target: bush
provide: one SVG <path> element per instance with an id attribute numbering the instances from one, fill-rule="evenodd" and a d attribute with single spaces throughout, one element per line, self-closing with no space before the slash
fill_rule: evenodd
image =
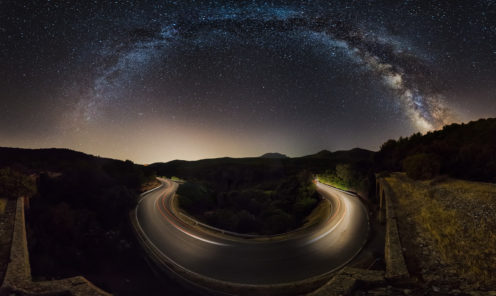
<path id="1" fill-rule="evenodd" d="M 177 192 L 178 196 L 179 206 L 187 211 L 195 214 L 202 213 L 209 210 L 213 209 L 214 205 L 214 200 L 211 193 L 204 187 L 199 184 L 190 182 L 185 182 L 179 186 Z"/>
<path id="2" fill-rule="evenodd" d="M 303 171 L 296 174 L 281 178 L 278 182 L 272 181 L 268 184 L 254 187 L 240 182 L 234 189 L 232 184 L 226 188 L 233 188 L 228 191 L 223 190 L 226 186 L 208 183 L 209 189 L 197 183 L 187 182 L 179 186 L 177 193 L 180 207 L 199 220 L 215 227 L 236 232 L 243 233 L 275 234 L 288 231 L 302 225 L 305 217 L 314 209 L 319 200 L 315 186 L 312 181 L 313 177 L 309 172 Z"/>
<path id="3" fill-rule="evenodd" d="M 284 211 L 279 209 L 278 209 L 274 211 L 269 215 L 265 221 L 264 220 L 265 224 L 263 230 L 262 229 L 263 234 L 270 234 L 283 233 L 291 230 L 293 223 L 294 225 L 294 220 L 292 216 Z"/>
<path id="4" fill-rule="evenodd" d="M 432 179 L 439 174 L 441 165 L 439 158 L 434 154 L 426 154 L 422 153 L 409 156 L 402 161 L 403 169 L 407 174 L 410 178 L 420 180 Z"/>
<path id="5" fill-rule="evenodd" d="M 243 210 L 239 213 L 238 218 L 239 216 L 239 221 L 237 226 L 237 230 L 242 233 L 250 233 L 257 232 L 260 226 L 258 220 L 257 222 L 256 217 L 247 211 Z"/>
<path id="6" fill-rule="evenodd" d="M 322 174 L 318 174 L 318 179 L 322 182 L 341 189 L 350 191 L 354 191 L 361 195 L 367 196 L 370 190 L 371 184 L 370 179 L 370 172 L 369 168 L 365 165 L 359 164 L 353 164 L 341 163 L 337 164 L 333 170 L 327 170 Z"/>
<path id="7" fill-rule="evenodd" d="M 293 211 L 295 215 L 299 218 L 303 218 L 309 214 L 315 207 L 318 202 L 318 200 L 314 198 L 306 197 L 296 202 L 293 206 Z"/>
<path id="8" fill-rule="evenodd" d="M 28 176 L 10 168 L 9 166 L 4 168 L 0 168 L 0 197 L 15 198 L 22 196 L 31 196 L 36 193 L 35 183 L 33 179 Z"/>

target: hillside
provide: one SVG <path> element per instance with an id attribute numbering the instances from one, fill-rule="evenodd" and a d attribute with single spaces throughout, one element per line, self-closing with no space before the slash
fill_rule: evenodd
<path id="1" fill-rule="evenodd" d="M 313 173 L 322 173 L 330 168 L 334 168 L 337 164 L 344 163 L 352 164 L 356 167 L 365 170 L 372 168 L 374 152 L 362 149 L 355 149 L 348 151 L 344 151 L 319 153 L 312 155 L 302 157 L 290 158 L 264 158 L 260 157 L 252 158 L 227 158 L 206 159 L 195 161 L 190 161 L 176 160 L 165 163 L 155 163 L 147 166 L 156 171 L 157 175 L 168 176 L 177 176 L 186 179 L 192 179 L 203 180 L 209 182 L 216 182 L 219 180 L 225 180 L 224 187 L 234 186 L 238 183 L 242 182 L 248 185 L 254 185 L 279 179 L 285 176 L 293 175 L 304 170 L 310 171 Z"/>
<path id="2" fill-rule="evenodd" d="M 175 176 L 189 181 L 179 187 L 179 205 L 190 214 L 210 225 L 237 232 L 271 234 L 282 233 L 301 226 L 306 217 L 319 203 L 318 197 L 312 185 L 312 181 L 314 174 L 331 170 L 335 172 L 335 167 L 345 163 L 350 170 L 359 171 L 355 175 L 359 176 L 360 180 L 372 178 L 372 158 L 373 152 L 360 149 L 355 149 L 347 151 L 319 153 L 311 156 L 295 158 L 282 157 L 278 154 L 270 154 L 265 157 L 249 158 L 228 158 L 208 159 L 196 161 L 181 161 L 177 160 L 166 163 L 156 163 L 149 166 L 157 171 L 158 175 L 171 177 Z"/>
<path id="3" fill-rule="evenodd" d="M 192 161 L 179 160 L 142 166 L 131 162 L 98 157 L 67 149 L 34 149 L 0 148 L 1 198 L 11 199 L 20 194 L 34 194 L 27 216 L 32 269 L 35 277 L 63 277 L 82 274 L 100 286 L 118 294 L 122 292 L 131 293 L 137 287 L 149 286 L 148 294 L 153 295 L 156 288 L 147 279 L 148 269 L 142 260 L 134 256 L 139 250 L 127 223 L 128 211 L 135 206 L 142 184 L 152 179 L 156 175 L 181 178 L 196 186 L 209 195 L 203 200 L 191 199 L 186 190 L 178 191 L 189 198 L 191 209 L 208 223 L 233 230 L 250 233 L 277 233 L 296 227 L 316 205 L 316 198 L 308 184 L 309 176 L 317 174 L 322 180 L 346 189 L 359 191 L 362 196 L 374 191 L 374 173 L 382 171 L 403 171 L 417 179 L 434 179 L 434 181 L 415 181 L 404 176 L 390 179 L 400 199 L 399 210 L 401 215 L 411 220 L 400 220 L 400 234 L 408 236 L 420 235 L 422 246 L 413 246 L 414 242 L 405 241 L 407 259 L 426 264 L 425 278 L 438 272 L 428 258 L 421 258 L 422 252 L 436 255 L 433 262 L 441 261 L 457 272 L 455 277 L 468 277 L 472 283 L 477 282 L 477 277 L 490 278 L 495 277 L 483 262 L 475 269 L 470 267 L 470 250 L 453 253 L 448 246 L 458 243 L 449 233 L 462 233 L 462 226 L 479 225 L 474 231 L 463 233 L 464 239 L 473 248 L 484 248 L 474 242 L 483 240 L 484 234 L 475 230 L 485 229 L 494 222 L 485 209 L 493 207 L 494 191 L 486 189 L 493 185 L 450 179 L 440 179 L 437 175 L 446 175 L 460 179 L 496 182 L 496 119 L 482 119 L 470 123 L 449 125 L 438 131 L 387 141 L 378 153 L 358 148 L 347 151 L 332 152 L 325 150 L 303 157 L 287 158 L 275 152 L 252 158 L 221 158 Z M 16 184 L 28 184 L 34 177 L 36 181 L 34 186 L 21 191 Z M 488 230 L 485 238 L 487 246 L 492 246 L 493 233 Z M 413 233 L 408 223 L 418 223 L 415 230 L 423 233 Z M 172 281 L 169 286 L 181 291 Z M 428 241 L 430 250 L 425 250 Z M 463 245 L 455 248 L 463 250 Z"/>
<path id="4" fill-rule="evenodd" d="M 446 126 L 441 130 L 422 135 L 418 133 L 406 138 L 401 138 L 397 140 L 390 140 L 383 144 L 380 150 L 375 156 L 375 165 L 377 170 L 391 171 L 410 170 L 409 175 L 427 179 L 439 174 L 444 174 L 463 179 L 491 182 L 496 182 L 496 118 L 482 119 L 464 124 L 454 124 Z"/>
<path id="5" fill-rule="evenodd" d="M 372 151 L 360 148 L 354 148 L 350 150 L 343 150 L 332 152 L 327 150 L 323 150 L 315 154 L 302 157 L 308 159 L 310 158 L 325 159 L 333 159 L 340 162 L 347 162 L 347 163 L 351 162 L 364 161 L 371 160 L 375 153 Z"/>
<path id="6" fill-rule="evenodd" d="M 289 157 L 285 155 L 280 153 L 266 153 L 259 157 L 262 158 L 274 158 L 278 159 L 287 158 Z"/>

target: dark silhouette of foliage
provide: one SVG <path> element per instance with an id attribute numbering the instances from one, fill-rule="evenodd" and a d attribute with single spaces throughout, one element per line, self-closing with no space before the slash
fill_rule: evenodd
<path id="1" fill-rule="evenodd" d="M 199 214 L 214 208 L 215 201 L 211 192 L 204 187 L 199 184 L 194 183 L 190 182 L 185 182 L 178 187 L 177 194 L 180 196 L 179 201 L 179 207 L 186 209 L 190 212 L 195 214 Z"/>
<path id="2" fill-rule="evenodd" d="M 439 162 L 439 173 L 463 179 L 491 182 L 496 182 L 496 118 L 482 119 L 464 124 L 454 124 L 446 126 L 441 130 L 422 135 L 418 133 L 406 138 L 400 138 L 396 140 L 389 140 L 382 145 L 380 150 L 375 156 L 376 170 L 400 171 L 404 168 L 415 176 L 424 174 L 419 172 L 422 167 L 427 165 L 427 154 L 435 163 L 429 168 L 434 174 L 428 173 L 426 174 L 434 176 L 437 171 L 437 162 Z M 419 154 L 425 156 L 413 158 L 409 158 Z M 414 164 L 415 160 L 425 165 Z"/>
<path id="3" fill-rule="evenodd" d="M 413 179 L 421 179 L 419 180 L 431 179 L 438 175 L 440 170 L 440 162 L 436 154 L 429 154 L 421 153 L 406 157 L 402 163 L 403 170 L 407 173 L 407 175 Z"/>
<path id="4" fill-rule="evenodd" d="M 252 232 L 266 234 L 288 231 L 301 225 L 305 218 L 318 203 L 318 197 L 311 185 L 312 175 L 322 173 L 330 168 L 334 168 L 338 164 L 350 164 L 353 170 L 359 170 L 362 179 L 366 179 L 364 187 L 376 182 L 369 182 L 369 178 L 373 178 L 373 152 L 359 148 L 348 151 L 339 151 L 335 152 L 323 151 L 316 154 L 297 158 L 229 158 L 207 159 L 196 161 L 183 161 L 177 160 L 166 163 L 156 163 L 148 166 L 156 170 L 158 176 L 176 176 L 202 186 L 212 195 L 208 197 L 208 206 L 192 207 L 194 196 L 181 196 L 180 204 L 185 210 L 211 225 L 230 230 L 247 233 Z M 212 196 L 214 201 L 212 205 Z"/>
<path id="5" fill-rule="evenodd" d="M 356 192 L 362 196 L 369 196 L 369 192 L 371 191 L 371 184 L 374 184 L 373 177 L 373 171 L 370 165 L 359 162 L 354 164 L 346 163 L 340 163 L 333 167 L 318 175 L 320 181 L 341 189 Z"/>
<path id="6" fill-rule="evenodd" d="M 9 167 L 0 168 L 0 197 L 12 198 L 16 198 L 20 196 L 29 196 L 33 195 L 36 191 L 34 179 L 29 176 Z"/>
<path id="7" fill-rule="evenodd" d="M 96 157 L 65 149 L 40 149 L 36 150 L 7 148 L 0 148 L 0 189 L 2 196 L 13 197 L 36 194 L 30 199 L 30 207 L 26 213 L 29 250 L 33 274 L 51 277 L 65 277 L 83 274 L 101 287 L 117 294 L 137 295 L 149 289 L 137 283 L 135 288 L 123 284 L 125 279 L 137 280 L 144 274 L 151 273 L 138 254 L 141 249 L 134 241 L 134 234 L 129 224 L 129 212 L 136 204 L 141 184 L 156 177 L 154 171 L 146 167 L 129 162 Z M 121 278 L 121 284 L 109 284 L 107 274 L 112 274 L 112 279 Z M 149 281 L 148 285 L 153 286 L 153 281 Z"/>
<path id="8" fill-rule="evenodd" d="M 302 171 L 297 174 L 284 177 L 265 183 L 263 182 L 253 187 L 250 182 L 246 183 L 239 182 L 233 183 L 226 187 L 226 179 L 218 179 L 214 182 L 200 184 L 187 181 L 178 188 L 179 204 L 182 208 L 199 219 L 213 226 L 232 231 L 243 233 L 251 233 L 272 234 L 285 232 L 301 225 L 304 219 L 316 206 L 319 198 L 312 183 L 313 175 L 307 171 Z M 231 178 L 228 174 L 224 178 Z M 243 174 L 249 174 L 246 170 Z"/>
<path id="9" fill-rule="evenodd" d="M 337 164 L 342 163 L 352 164 L 356 167 L 372 169 L 374 152 L 357 148 L 347 151 L 339 151 L 335 152 L 323 151 L 316 154 L 303 157 L 291 158 L 227 158 L 207 159 L 196 161 L 190 161 L 176 160 L 165 163 L 154 163 L 147 167 L 156 171 L 157 175 L 166 176 L 177 176 L 187 180 L 199 180 L 209 183 L 216 183 L 223 186 L 222 190 L 228 190 L 241 184 L 245 186 L 258 186 L 262 183 L 268 184 L 272 181 L 276 181 L 287 176 L 294 175 L 304 170 L 308 170 L 315 174 L 321 173 Z M 222 184 L 217 180 L 222 180 Z"/>

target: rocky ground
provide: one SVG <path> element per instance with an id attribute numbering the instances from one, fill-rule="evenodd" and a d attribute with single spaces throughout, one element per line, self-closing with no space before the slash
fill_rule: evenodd
<path id="1" fill-rule="evenodd" d="M 410 284 L 396 285 L 376 288 L 356 295 L 496 295 L 496 184 L 472 182 L 443 178 L 430 181 L 414 181 L 401 174 L 393 174 L 387 180 L 395 194 L 394 202 L 397 213 L 400 236 L 405 257 L 412 278 Z"/>

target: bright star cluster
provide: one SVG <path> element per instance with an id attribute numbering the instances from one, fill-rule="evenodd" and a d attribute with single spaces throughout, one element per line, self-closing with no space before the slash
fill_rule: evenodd
<path id="1" fill-rule="evenodd" d="M 272 150 L 294 156 L 309 154 L 324 149 L 334 150 L 361 147 L 376 150 L 386 139 L 438 129 L 449 123 L 496 116 L 496 5 L 494 1 L 447 1 L 427 4 L 423 1 L 408 0 L 391 3 L 384 1 L 183 1 L 40 1 L 0 1 L 0 54 L 2 80 L 0 84 L 0 145 L 26 147 L 66 147 L 94 154 L 132 160 L 143 163 L 176 159 L 193 159 L 227 156 L 255 156 Z"/>

